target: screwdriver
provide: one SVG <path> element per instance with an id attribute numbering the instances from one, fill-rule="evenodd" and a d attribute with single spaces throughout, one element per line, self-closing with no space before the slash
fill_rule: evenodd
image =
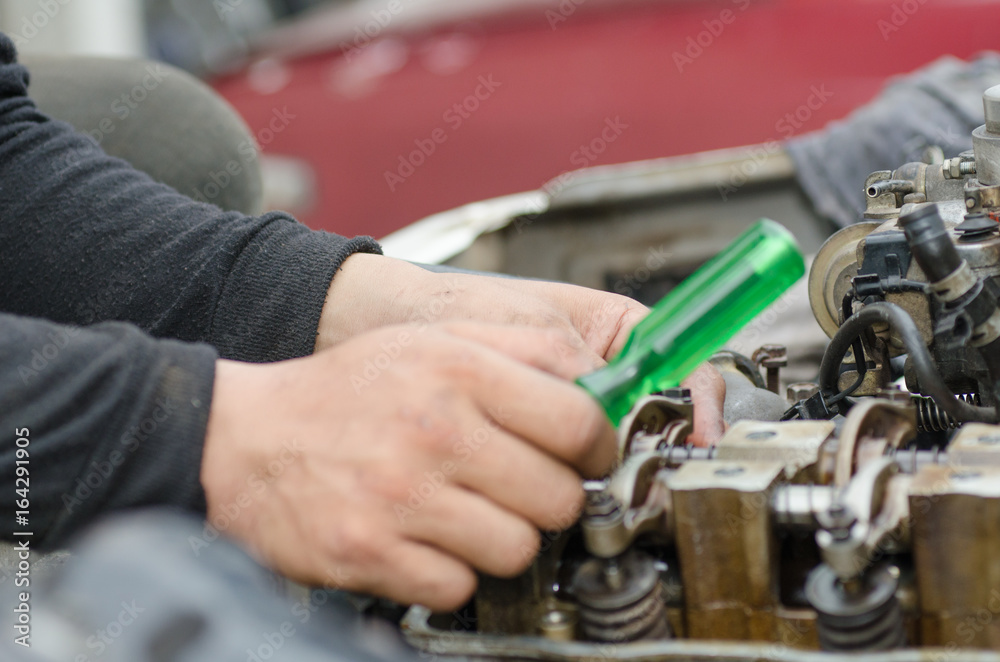
<path id="1" fill-rule="evenodd" d="M 777 299 L 805 273 L 804 260 L 792 234 L 774 220 L 761 219 L 661 299 L 632 331 L 621 351 L 605 367 L 579 378 L 576 382 L 599 401 L 613 424 L 617 425 L 639 399 L 653 393 L 676 387 L 754 317 Z"/>

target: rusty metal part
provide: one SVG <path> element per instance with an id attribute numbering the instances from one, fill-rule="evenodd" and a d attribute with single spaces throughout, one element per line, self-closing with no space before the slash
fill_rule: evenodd
<path id="1" fill-rule="evenodd" d="M 937 464 L 949 464 L 948 452 L 938 448 L 926 450 L 920 450 L 913 447 L 903 449 L 890 449 L 886 452 L 894 458 L 902 472 L 911 474 L 916 472 L 920 467 Z M 661 452 L 666 456 L 666 468 L 676 468 L 690 460 L 712 460 L 718 458 L 719 446 L 700 447 L 688 446 L 680 446 L 667 449 Z M 829 469 L 822 468 L 817 483 L 824 485 L 832 481 L 833 467 L 833 462 L 831 458 Z M 826 462 L 825 455 L 837 451 L 833 445 L 825 446 L 821 449 L 821 462 Z M 778 424 L 785 425 L 787 421 Z M 828 481 L 826 476 L 831 477 Z"/>
<path id="2" fill-rule="evenodd" d="M 861 577 L 873 561 L 887 553 L 904 547 L 909 537 L 909 513 L 908 490 L 912 477 L 898 475 L 898 466 L 890 457 L 882 457 L 865 464 L 836 498 L 821 523 L 825 527 L 816 533 L 816 540 L 824 560 L 842 581 L 847 582 Z"/>
<path id="3" fill-rule="evenodd" d="M 819 390 L 819 386 L 814 382 L 797 382 L 788 385 L 786 396 L 787 400 L 793 403 L 814 396 Z"/>
<path id="4" fill-rule="evenodd" d="M 846 486 L 857 468 L 868 459 L 883 456 L 891 449 L 897 449 L 916 435 L 916 409 L 907 403 L 894 402 L 885 400 L 869 400 L 858 404 L 852 409 L 840 432 L 834 476 L 834 483 L 839 486 Z"/>
<path id="5" fill-rule="evenodd" d="M 554 603 L 543 612 L 538 620 L 538 631 L 541 636 L 554 641 L 567 642 L 576 640 L 578 636 L 579 613 L 575 605 L 563 603 Z"/>
<path id="6" fill-rule="evenodd" d="M 413 607 L 403 622 L 409 640 L 426 653 L 477 659 L 671 662 L 679 660 L 845 662 L 849 659 L 895 662 L 936 660 L 1000 662 L 1000 653 L 966 649 L 1000 647 L 1000 425 L 956 424 L 932 401 L 909 393 L 928 392 L 958 413 L 943 396 L 961 392 L 988 412 L 1000 402 L 1000 361 L 975 347 L 1000 333 L 1000 315 L 977 303 L 979 292 L 1000 291 L 1000 86 L 983 95 L 987 123 L 972 136 L 976 150 L 946 160 L 941 149 L 928 150 L 925 160 L 870 174 L 865 183 L 866 221 L 830 236 L 814 260 L 808 283 L 810 304 L 823 331 L 839 340 L 823 368 L 824 395 L 845 418 L 770 423 L 765 420 L 775 399 L 781 415 L 788 407 L 777 393 L 788 354 L 780 345 L 765 345 L 750 359 L 733 353 L 713 356 L 733 396 L 725 404 L 729 430 L 714 448 L 684 446 L 692 427 L 693 406 L 681 391 L 643 399 L 619 428 L 619 465 L 606 479 L 587 482 L 584 517 L 564 535 L 543 534 L 542 552 L 525 574 L 508 580 L 482 577 L 476 597 L 476 634 L 430 628 L 426 611 Z M 897 221 L 903 215 L 925 212 L 934 204 L 944 225 L 932 256 Z M 607 187 L 598 176 L 549 202 L 564 212 Z M 884 301 L 914 323 L 904 333 L 864 308 Z M 585 267 L 593 285 L 609 274 L 604 257 Z M 867 356 L 847 357 L 846 332 L 859 336 Z M 817 386 L 793 384 L 786 393 L 795 401 L 813 397 Z M 786 336 L 757 337 L 733 347 L 753 347 L 765 341 L 795 343 Z M 905 638 L 919 647 L 880 653 Z M 743 400 L 768 404 L 753 410 L 734 407 Z M 953 244 L 959 260 L 937 260 Z M 828 414 L 822 403 L 808 411 L 819 418 Z M 862 656 L 815 648 L 856 649 Z M 862 359 L 866 375 L 854 389 Z M 809 379 L 814 373 L 804 369 L 794 380 Z M 901 374 L 908 391 L 896 388 Z"/>
<path id="7" fill-rule="evenodd" d="M 675 542 L 682 574 L 688 628 L 687 636 L 694 639 L 718 638 L 748 640 L 772 640 L 776 631 L 775 609 L 778 602 L 773 583 L 777 558 L 770 513 L 771 491 L 785 470 L 780 462 L 693 461 L 685 464 L 670 476 L 669 484 L 673 494 L 675 527 Z M 714 568 L 710 573 L 703 568 Z"/>
<path id="8" fill-rule="evenodd" d="M 913 514 L 913 553 L 921 608 L 920 629 L 922 642 L 929 646 L 945 646 L 952 644 L 968 647 L 1000 648 L 1000 567 L 997 562 L 1000 536 L 1000 467 L 951 467 L 935 466 L 922 469 L 914 478 L 910 493 L 910 509 Z"/>
<path id="9" fill-rule="evenodd" d="M 916 407 L 917 425 L 919 430 L 930 431 L 939 431 L 951 430 L 959 427 L 958 421 L 944 410 L 931 398 L 914 394 L 911 398 Z M 978 394 L 956 394 L 956 398 L 960 399 L 971 405 L 981 406 L 981 400 Z"/>
<path id="10" fill-rule="evenodd" d="M 689 391 L 685 388 L 676 396 L 652 395 L 640 399 L 629 413 L 622 420 L 618 429 L 619 455 L 620 460 L 627 458 L 630 454 L 648 452 L 681 444 L 693 430 L 693 420 L 694 410 Z"/>
<path id="11" fill-rule="evenodd" d="M 902 611 L 896 598 L 899 581 L 899 569 L 885 563 L 865 574 L 863 583 L 855 586 L 845 584 L 830 567 L 824 564 L 817 567 L 810 575 L 806 589 L 810 603 L 818 612 L 817 627 L 821 648 L 830 651 L 878 651 L 899 648 L 905 643 Z"/>
<path id="12" fill-rule="evenodd" d="M 976 174 L 976 165 L 974 160 L 967 157 L 960 156 L 944 160 L 941 164 L 943 173 L 945 179 L 959 179 Z"/>
<path id="13" fill-rule="evenodd" d="M 861 659 L 867 662 L 924 662 L 941 659 L 951 662 L 1000 662 L 1000 652 L 939 647 L 931 647 L 884 652 L 868 652 L 860 659 L 856 652 L 842 653 L 795 649 L 782 641 L 708 641 L 679 639 L 656 641 L 642 641 L 618 644 L 550 641 L 539 637 L 510 637 L 457 632 L 436 629 L 429 624 L 430 611 L 420 606 L 413 606 L 402 620 L 403 633 L 408 642 L 426 655 L 517 662 L 591 662 L 595 660 L 620 660 L 624 662 L 790 662 L 857 662 Z M 789 640 L 795 644 L 801 638 L 793 626 Z"/>
<path id="14" fill-rule="evenodd" d="M 753 354 L 752 360 L 757 364 L 764 368 L 766 372 L 766 381 L 767 389 L 774 393 L 778 393 L 780 385 L 780 369 L 788 365 L 787 349 L 784 345 L 772 344 L 760 346 Z"/>
<path id="15" fill-rule="evenodd" d="M 964 425 L 949 444 L 949 465 L 963 467 L 1000 467 L 1000 426 L 975 423 Z"/>
<path id="16" fill-rule="evenodd" d="M 819 519 L 829 511 L 834 502 L 835 490 L 832 486 L 810 485 L 784 485 L 774 491 L 771 505 L 775 526 L 815 531 L 819 526 Z"/>
<path id="17" fill-rule="evenodd" d="M 663 481 L 655 479 L 657 474 L 665 465 L 665 453 L 646 453 L 630 457 L 613 477 L 607 487 L 597 492 L 588 492 L 586 509 L 581 522 L 584 543 L 589 553 L 602 558 L 612 558 L 621 554 L 643 533 L 658 533 L 662 539 L 669 540 L 672 533 L 671 494 Z"/>
<path id="18" fill-rule="evenodd" d="M 583 634 L 590 640 L 617 643 L 649 639 L 664 639 L 670 637 L 670 628 L 660 590 L 660 579 L 652 558 L 643 553 L 633 550 L 622 556 L 612 559 L 589 559 L 577 569 L 570 590 L 580 603 L 580 623 Z"/>
<path id="19" fill-rule="evenodd" d="M 744 421 L 730 428 L 718 443 L 715 457 L 720 460 L 782 462 L 783 474 L 787 480 L 806 479 L 816 483 L 820 472 L 817 467 L 822 448 L 833 436 L 835 425 L 829 421 L 799 421 L 776 423 Z"/>
<path id="20" fill-rule="evenodd" d="M 818 324 L 827 335 L 831 337 L 839 327 L 842 303 L 843 299 L 852 286 L 852 280 L 857 274 L 859 268 L 858 255 L 858 244 L 869 234 L 881 226 L 881 222 L 867 221 L 845 227 L 828 238 L 815 257 L 808 276 L 808 289 L 810 305 Z"/>
<path id="21" fill-rule="evenodd" d="M 757 388 L 765 389 L 767 385 L 760 373 L 758 365 L 745 355 L 729 350 L 721 350 L 713 355 L 709 361 L 720 373 L 731 372 L 739 374 L 745 377 Z"/>

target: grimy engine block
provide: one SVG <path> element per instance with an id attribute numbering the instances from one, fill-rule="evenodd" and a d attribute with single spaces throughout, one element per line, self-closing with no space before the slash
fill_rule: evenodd
<path id="1" fill-rule="evenodd" d="M 864 221 L 832 235 L 816 257 L 809 275 L 810 301 L 818 323 L 831 338 L 814 385 L 794 385 L 782 421 L 738 421 L 711 449 L 686 446 L 694 408 L 684 388 L 649 396 L 637 404 L 618 429 L 619 465 L 605 480 L 585 482 L 587 502 L 578 522 L 566 531 L 544 535 L 541 552 L 528 572 L 514 579 L 481 578 L 473 615 L 433 615 L 421 607 L 411 607 L 402 624 L 409 640 L 421 650 L 441 656 L 518 660 L 790 660 L 882 659 L 887 660 L 1000 660 L 1000 130 L 1000 85 L 984 93 L 986 123 L 973 133 L 974 150 L 946 160 L 942 155 L 870 175 L 864 187 L 868 202 Z M 766 347 L 754 361 L 729 352 L 712 359 L 717 367 L 776 392 L 778 356 Z M 766 382 L 757 366 L 769 368 Z"/>

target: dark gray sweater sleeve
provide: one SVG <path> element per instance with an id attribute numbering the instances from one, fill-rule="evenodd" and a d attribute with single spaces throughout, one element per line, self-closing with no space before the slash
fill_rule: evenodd
<path id="1" fill-rule="evenodd" d="M 205 508 L 199 474 L 204 436 L 211 399 L 216 352 L 208 345 L 153 339 L 130 324 L 105 323 L 86 328 L 58 325 L 50 322 L 0 313 L 0 536 L 8 538 L 14 530 L 33 531 L 35 541 L 51 547 L 104 511 L 156 504 L 168 504 L 199 511 Z M 26 476 L 16 483 L 17 448 L 26 448 Z M 20 498 L 28 499 L 27 526 L 14 526 Z"/>
<path id="2" fill-rule="evenodd" d="M 52 546 L 104 511 L 161 503 L 204 511 L 205 503 L 199 475 L 217 356 L 252 361 L 271 361 L 310 354 L 328 285 L 343 260 L 356 251 L 379 252 L 371 238 L 349 239 L 309 230 L 281 212 L 250 217 L 197 203 L 101 151 L 89 138 L 41 114 L 27 96 L 28 72 L 16 63 L 11 40 L 0 34 L 0 536 L 9 537 L 14 528 L 16 439 L 28 438 L 30 463 L 30 525 L 36 540 Z"/>
<path id="3" fill-rule="evenodd" d="M 105 155 L 90 138 L 41 114 L 27 96 L 28 71 L 16 63 L 11 41 L 0 36 L 0 311 L 76 325 L 110 320 L 131 322 L 156 337 L 208 342 L 225 358 L 262 362 L 307 355 L 312 352 L 320 313 L 330 281 L 345 258 L 357 251 L 378 252 L 378 245 L 368 237 L 350 239 L 311 230 L 282 212 L 250 217 L 194 201 L 138 171 L 125 162 Z"/>

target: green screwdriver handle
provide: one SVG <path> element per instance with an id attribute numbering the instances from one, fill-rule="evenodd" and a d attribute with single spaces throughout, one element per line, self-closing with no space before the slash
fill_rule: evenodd
<path id="1" fill-rule="evenodd" d="M 706 263 L 658 302 L 644 319 L 634 328 L 620 353 L 603 368 L 579 378 L 577 382 L 601 403 L 612 423 L 617 425 L 639 399 L 653 393 L 675 387 L 720 348 L 749 321 L 779 297 L 805 273 L 804 260 L 791 233 L 775 221 L 762 219 L 749 228 L 724 250 Z"/>

